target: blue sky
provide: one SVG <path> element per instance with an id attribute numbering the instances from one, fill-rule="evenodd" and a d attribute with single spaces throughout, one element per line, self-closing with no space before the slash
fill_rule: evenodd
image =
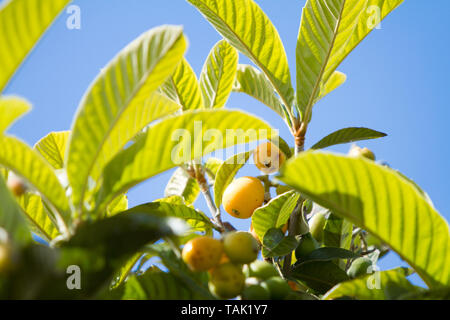
<path id="1" fill-rule="evenodd" d="M 338 70 L 347 73 L 348 79 L 343 86 L 321 101 L 315 108 L 306 143 L 310 146 L 324 136 L 340 128 L 351 126 L 363 126 L 389 133 L 389 137 L 359 144 L 371 148 L 380 160 L 384 160 L 414 180 L 428 192 L 437 209 L 450 220 L 450 205 L 448 199 L 450 172 L 448 161 L 450 150 L 448 127 L 450 112 L 448 98 L 450 63 L 449 56 L 450 2 L 446 0 L 421 1 L 405 0 L 404 4 L 384 20 L 380 30 L 375 30 L 344 62 Z M 81 8 L 81 30 L 66 29 L 67 14 L 62 14 L 6 88 L 5 93 L 25 96 L 34 106 L 34 110 L 9 131 L 32 144 L 50 132 L 70 129 L 73 115 L 84 92 L 100 70 L 124 46 L 144 31 L 162 24 L 182 24 L 190 43 L 187 58 L 198 75 L 208 53 L 220 37 L 195 9 L 183 0 L 160 1 L 148 0 L 79 0 L 72 2 Z M 283 39 L 291 66 L 292 79 L 295 79 L 295 47 L 303 0 L 257 0 L 259 4 L 273 21 Z M 228 103 L 229 108 L 240 108 L 263 118 L 276 128 L 280 128 L 282 136 L 293 144 L 284 123 L 271 110 L 252 99 L 241 94 L 233 94 Z M 130 205 L 137 205 L 163 196 L 163 187 L 172 173 L 168 171 L 130 191 Z M 391 255 L 380 263 L 383 269 L 399 265 L 401 261 Z M 225 214 L 225 218 L 243 230 L 248 228 L 250 221 L 238 221 Z M 257 171 L 249 165 L 239 175 L 258 175 Z M 338 152 L 348 152 L 349 145 L 331 149 Z M 207 211 L 201 198 L 196 204 L 201 209 Z M 243 57 L 240 62 L 248 62 Z"/>

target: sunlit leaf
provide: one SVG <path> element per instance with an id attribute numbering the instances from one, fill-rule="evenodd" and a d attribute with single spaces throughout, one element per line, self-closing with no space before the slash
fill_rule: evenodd
<path id="1" fill-rule="evenodd" d="M 0 88 L 1 93 L 10 79 L 40 38 L 63 8 L 69 3 L 69 0 L 13 0 L 0 2 L 0 49 Z"/>
<path id="2" fill-rule="evenodd" d="M 279 179 L 294 188 L 320 205 L 347 219 L 385 243 L 412 267 L 430 287 L 450 284 L 450 234 L 448 224 L 445 220 L 418 190 L 414 185 L 393 170 L 377 164 L 370 160 L 353 158 L 318 152 L 307 152 L 288 162 L 282 169 Z"/>
<path id="3" fill-rule="evenodd" d="M 19 118 L 31 110 L 31 105 L 25 100 L 21 98 L 9 96 L 10 97 L 0 97 L 0 134 L 2 134 Z"/>
<path id="4" fill-rule="evenodd" d="M 41 154 L 48 162 L 50 164 L 56 169 L 63 169 L 65 161 L 66 149 L 68 142 L 70 131 L 64 131 L 62 132 L 54 132 L 49 134 L 38 142 L 36 144 L 34 147 L 37 152 Z"/>
<path id="5" fill-rule="evenodd" d="M 324 93 L 337 85 L 336 79 L 340 78 L 340 74 L 335 74 L 335 70 L 354 48 L 393 10 L 401 4 L 404 0 L 371 0 L 367 1 L 353 0 L 332 0 L 328 1 L 318 0 L 308 0 L 303 10 L 297 46 L 297 102 L 303 121 L 307 122 L 311 121 L 312 106 Z"/>
<path id="6" fill-rule="evenodd" d="M 282 228 L 287 223 L 290 216 L 297 204 L 300 195 L 294 191 L 289 191 L 274 198 L 267 204 L 255 210 L 252 216 L 252 225 L 260 240 L 262 239 L 268 230 L 272 228 Z"/>
<path id="7" fill-rule="evenodd" d="M 347 79 L 347 77 L 344 73 L 337 71 L 335 71 L 331 76 L 329 80 L 324 84 L 321 84 L 319 95 L 316 99 L 315 103 L 339 87 L 344 84 Z"/>
<path id="8" fill-rule="evenodd" d="M 286 117 L 280 101 L 276 95 L 273 87 L 265 75 L 254 67 L 249 65 L 239 65 L 234 86 L 232 91 L 244 93 L 256 99 L 270 108 L 283 118 Z"/>
<path id="9" fill-rule="evenodd" d="M 224 161 L 220 159 L 213 157 L 209 157 L 204 166 L 207 175 L 210 180 L 211 183 L 214 183 L 218 171 L 220 167 L 223 163 Z"/>
<path id="10" fill-rule="evenodd" d="M 50 214 L 46 208 L 40 196 L 33 194 L 27 193 L 20 198 L 19 201 L 23 211 L 27 217 L 29 222 L 30 229 L 45 240 L 50 241 L 57 237 L 60 233 L 58 230 L 56 222 L 50 218 Z"/>
<path id="11" fill-rule="evenodd" d="M 230 45 L 227 41 L 222 40 L 214 46 L 206 61 L 201 74 L 200 81 L 200 85 L 206 108 L 220 108 L 224 107 L 232 90 L 236 75 L 239 55 L 235 48 Z"/>
<path id="12" fill-rule="evenodd" d="M 128 208 L 128 197 L 124 194 L 122 194 L 117 197 L 108 205 L 107 212 L 107 216 L 110 217 L 114 215 L 127 210 Z"/>
<path id="13" fill-rule="evenodd" d="M 12 171 L 23 178 L 38 191 L 46 202 L 51 205 L 61 214 L 63 219 L 67 223 L 71 220 L 68 201 L 64 189 L 60 183 L 52 167 L 35 151 L 23 142 L 13 137 L 0 136 L 0 164 Z"/>
<path id="14" fill-rule="evenodd" d="M 166 187 L 165 192 L 165 197 L 168 197 L 176 195 L 180 196 L 184 199 L 186 204 L 190 204 L 194 203 L 198 196 L 200 192 L 200 188 L 197 182 L 194 178 L 190 177 L 188 173 L 182 168 L 178 168 L 174 173 L 170 179 Z"/>
<path id="15" fill-rule="evenodd" d="M 294 92 L 292 88 L 289 68 L 285 51 L 283 44 L 277 31 L 270 20 L 258 5 L 252 0 L 188 0 L 191 4 L 195 6 L 225 39 L 233 46 L 253 61 L 266 75 L 273 86 L 284 102 L 287 107 L 291 106 Z"/>
<path id="16" fill-rule="evenodd" d="M 178 109 L 177 104 L 159 93 L 153 93 L 170 75 L 181 60 L 186 48 L 186 41 L 180 27 L 170 26 L 162 26 L 146 32 L 131 43 L 114 58 L 93 83 L 82 100 L 72 128 L 67 164 L 67 172 L 73 191 L 73 201 L 76 206 L 80 206 L 88 187 L 88 178 L 93 170 L 99 175 L 105 164 L 137 134 L 151 122 Z"/>
<path id="17" fill-rule="evenodd" d="M 217 172 L 216 177 L 214 184 L 214 199 L 216 207 L 219 208 L 222 203 L 222 197 L 227 187 L 232 181 L 239 170 L 246 164 L 249 159 L 252 152 L 248 151 L 249 152 L 240 153 L 233 156 L 227 159 L 219 168 Z"/>
<path id="18" fill-rule="evenodd" d="M 181 105 L 183 110 L 201 109 L 204 105 L 202 94 L 196 75 L 192 68 L 185 58 L 183 59 L 173 73 L 161 87 L 162 92 L 180 105 Z"/>
<path id="19" fill-rule="evenodd" d="M 330 146 L 352 142 L 372 139 L 381 138 L 387 136 L 385 133 L 379 132 L 371 129 L 358 127 L 349 127 L 334 132 L 328 135 L 322 139 L 317 143 L 310 148 L 313 149 L 321 149 L 326 148 Z"/>

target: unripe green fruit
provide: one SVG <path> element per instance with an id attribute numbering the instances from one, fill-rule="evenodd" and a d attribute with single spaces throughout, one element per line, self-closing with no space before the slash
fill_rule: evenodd
<path id="1" fill-rule="evenodd" d="M 278 276 L 278 273 L 274 266 L 270 263 L 265 261 L 257 260 L 249 265 L 244 267 L 244 273 L 245 273 L 247 277 L 253 277 L 258 278 L 264 280 L 268 279 L 272 277 Z"/>
<path id="2" fill-rule="evenodd" d="M 314 239 L 320 242 L 324 241 L 323 240 L 324 227 L 326 222 L 325 214 L 322 212 L 318 212 L 313 216 L 309 222 L 310 232 Z"/>
<path id="3" fill-rule="evenodd" d="M 224 250 L 227 255 L 232 262 L 241 264 L 245 264 L 250 263 L 256 260 L 259 252 L 259 247 L 258 243 L 251 233 L 242 231 L 235 232 L 231 232 L 224 235 L 223 242 Z"/>
<path id="4" fill-rule="evenodd" d="M 354 260 L 351 265 L 347 272 L 347 273 L 350 278 L 355 278 L 367 275 L 368 268 L 372 266 L 372 262 L 369 258 L 361 257 Z"/>
<path id="5" fill-rule="evenodd" d="M 296 258 L 300 260 L 303 259 L 316 249 L 320 247 L 316 240 L 312 237 L 311 233 L 306 233 L 308 234 L 303 235 L 296 250 L 295 249 L 295 254 Z"/>
<path id="6" fill-rule="evenodd" d="M 226 299 L 230 299 L 235 297 L 239 295 L 244 289 L 245 285 L 245 277 L 242 272 L 241 268 L 231 263 L 226 263 L 221 265 L 220 265 L 212 270 L 209 285 L 210 291 L 215 295 L 220 298 Z"/>
<path id="7" fill-rule="evenodd" d="M 261 285 L 251 285 L 247 287 L 246 287 L 242 293 L 241 296 L 243 300 L 269 300 L 271 297 L 271 295 L 267 288 Z"/>
<path id="8" fill-rule="evenodd" d="M 285 298 L 289 293 L 291 289 L 288 283 L 280 277 L 271 277 L 261 283 L 261 286 L 267 289 L 270 293 L 270 298 L 273 300 L 281 300 Z"/>

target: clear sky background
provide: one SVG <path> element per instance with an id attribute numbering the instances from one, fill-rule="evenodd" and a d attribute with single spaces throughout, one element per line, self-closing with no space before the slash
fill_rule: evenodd
<path id="1" fill-rule="evenodd" d="M 339 69 L 349 77 L 346 83 L 316 105 L 306 144 L 310 146 L 326 135 L 338 129 L 350 126 L 362 126 L 386 132 L 389 137 L 359 144 L 371 148 L 380 160 L 384 160 L 414 180 L 428 192 L 437 209 L 450 221 L 450 205 L 448 198 L 450 175 L 449 159 L 450 155 L 448 122 L 450 118 L 450 109 L 448 100 L 450 65 L 449 55 L 450 43 L 450 0 L 421 1 L 417 0 L 405 0 L 404 4 L 382 22 L 382 28 L 373 32 L 344 62 Z M 81 30 L 70 30 L 66 28 L 67 13 L 62 14 L 6 88 L 5 94 L 16 94 L 27 98 L 34 106 L 34 110 L 14 126 L 10 131 L 31 145 L 50 132 L 70 129 L 73 116 L 83 94 L 102 67 L 132 40 L 148 29 L 163 24 L 183 25 L 190 43 L 187 58 L 198 75 L 211 48 L 221 37 L 196 10 L 184 0 L 78 0 L 72 2 L 81 8 Z M 295 79 L 295 48 L 303 0 L 256 0 L 272 20 L 282 37 L 291 66 L 292 79 Z M 260 116 L 281 131 L 281 135 L 292 144 L 289 132 L 280 118 L 268 108 L 245 95 L 233 93 L 228 103 L 228 108 L 239 108 Z M 164 187 L 173 171 L 159 175 L 129 192 L 130 206 L 154 200 L 163 196 Z M 384 269 L 404 264 L 392 253 L 380 262 Z M 248 229 L 250 221 L 238 221 L 225 214 L 225 218 L 241 229 Z M 257 171 L 251 166 L 246 166 L 238 175 L 258 175 Z M 199 198 L 195 206 L 207 212 L 203 199 Z M 348 152 L 349 145 L 332 148 L 336 152 Z M 248 63 L 247 59 L 241 57 L 241 62 Z"/>

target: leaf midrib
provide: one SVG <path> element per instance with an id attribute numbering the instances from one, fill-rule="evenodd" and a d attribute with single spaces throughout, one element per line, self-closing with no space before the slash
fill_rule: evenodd
<path id="1" fill-rule="evenodd" d="M 333 50 L 336 39 L 339 31 L 340 25 L 342 21 L 342 17 L 343 13 L 347 0 L 343 0 L 342 7 L 339 16 L 337 24 L 335 28 L 335 31 L 326 56 L 321 68 L 311 95 L 306 108 L 305 111 L 303 122 L 310 121 L 311 113 L 314 103 L 317 92 L 320 86 L 321 81 L 324 74 Z"/>

